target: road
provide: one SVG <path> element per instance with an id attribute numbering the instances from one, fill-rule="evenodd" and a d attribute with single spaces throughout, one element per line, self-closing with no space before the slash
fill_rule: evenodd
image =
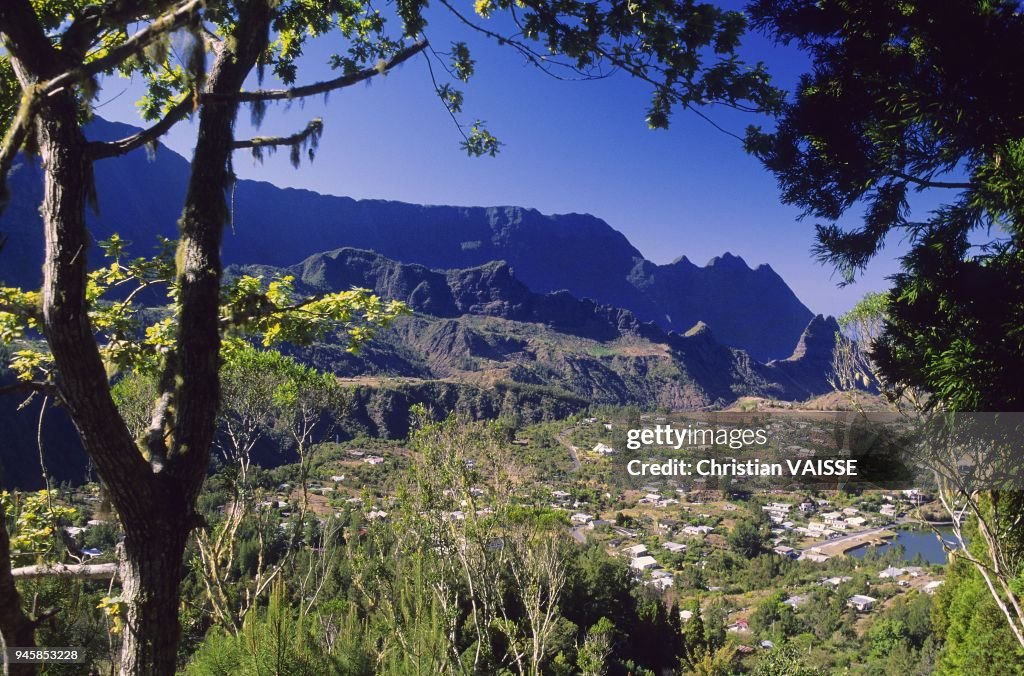
<path id="1" fill-rule="evenodd" d="M 580 463 L 578 455 L 578 449 L 568 441 L 568 437 L 574 428 L 571 427 L 559 432 L 556 436 L 557 441 L 568 450 L 573 464 L 572 472 L 578 472 L 580 468 Z"/>

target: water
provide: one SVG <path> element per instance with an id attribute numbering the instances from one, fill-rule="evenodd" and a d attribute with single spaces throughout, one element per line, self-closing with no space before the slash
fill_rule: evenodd
<path id="1" fill-rule="evenodd" d="M 856 558 L 863 558 L 869 550 L 881 555 L 894 545 L 901 545 L 904 549 L 904 560 L 909 563 L 919 552 L 926 562 L 933 564 L 944 564 L 948 562 L 947 555 L 933 530 L 929 528 L 924 528 L 917 530 L 897 530 L 897 537 L 878 547 L 863 546 L 847 553 Z M 946 542 L 951 544 L 955 541 L 951 528 L 941 526 L 938 530 Z"/>

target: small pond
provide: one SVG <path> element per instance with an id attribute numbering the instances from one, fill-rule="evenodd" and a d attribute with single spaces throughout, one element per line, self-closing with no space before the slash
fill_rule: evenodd
<path id="1" fill-rule="evenodd" d="M 884 553 L 891 547 L 895 545 L 902 546 L 904 551 L 904 561 L 911 562 L 919 552 L 929 564 L 947 564 L 947 555 L 934 530 L 926 527 L 913 530 L 899 530 L 896 537 L 885 544 L 874 547 L 870 546 L 865 546 L 849 551 L 849 555 L 858 558 L 863 558 L 870 550 L 880 555 Z M 944 540 L 951 545 L 955 542 L 951 527 L 939 527 L 938 530 Z"/>

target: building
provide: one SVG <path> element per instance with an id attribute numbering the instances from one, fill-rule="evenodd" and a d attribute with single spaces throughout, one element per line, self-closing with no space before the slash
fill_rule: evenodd
<path id="1" fill-rule="evenodd" d="M 805 595 L 793 595 L 782 602 L 791 607 L 795 610 L 805 603 L 809 600 L 809 596 Z"/>
<path id="2" fill-rule="evenodd" d="M 657 562 L 652 556 L 640 556 L 633 559 L 630 563 L 630 567 L 634 570 L 640 572 L 640 571 L 651 570 L 657 568 L 659 564 Z"/>
<path id="3" fill-rule="evenodd" d="M 828 512 L 821 515 L 825 525 L 829 528 L 837 530 L 845 530 L 846 526 L 843 516 L 841 512 Z"/>
<path id="4" fill-rule="evenodd" d="M 606 444 L 599 442 L 593 447 L 593 452 L 602 455 L 610 455 L 615 453 L 614 448 Z"/>
<path id="5" fill-rule="evenodd" d="M 586 525 L 592 522 L 594 518 L 593 516 L 588 514 L 582 513 L 576 513 L 578 514 L 573 514 L 570 518 L 571 523 L 577 525 Z"/>
<path id="6" fill-rule="evenodd" d="M 703 536 L 713 532 L 714 528 L 704 525 L 687 525 L 682 529 L 684 533 L 695 536 Z"/>
<path id="7" fill-rule="evenodd" d="M 727 631 L 732 632 L 745 632 L 749 631 L 749 625 L 746 619 L 740 619 L 735 622 L 727 626 Z"/>
<path id="8" fill-rule="evenodd" d="M 787 546 L 783 545 L 779 545 L 773 549 L 774 553 L 787 558 L 794 559 L 798 558 L 799 554 L 794 548 Z"/>
<path id="9" fill-rule="evenodd" d="M 670 576 L 668 577 L 661 577 L 653 579 L 647 583 L 647 586 L 655 588 L 660 591 L 664 591 L 674 586 L 674 579 Z"/>
<path id="10" fill-rule="evenodd" d="M 882 579 L 892 579 L 900 577 L 904 575 L 908 572 L 906 569 L 890 566 L 878 573 L 878 577 Z"/>
<path id="11" fill-rule="evenodd" d="M 870 612 L 877 601 L 875 598 L 864 595 L 857 594 L 850 597 L 847 603 L 848 606 L 853 608 L 859 612 Z"/>
<path id="12" fill-rule="evenodd" d="M 666 542 L 662 544 L 663 548 L 671 552 L 676 553 L 680 553 L 686 551 L 687 545 L 679 543 L 673 542 Z"/>
<path id="13" fill-rule="evenodd" d="M 625 551 L 632 558 L 636 558 L 642 556 L 647 555 L 648 551 L 646 546 L 642 544 L 638 544 L 627 548 Z"/>

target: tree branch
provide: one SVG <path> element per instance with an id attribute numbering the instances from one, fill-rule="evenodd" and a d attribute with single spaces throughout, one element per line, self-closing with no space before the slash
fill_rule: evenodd
<path id="1" fill-rule="evenodd" d="M 296 99 L 330 92 L 334 90 L 347 87 L 369 79 L 377 75 L 383 74 L 406 61 L 426 48 L 428 44 L 424 39 L 398 52 L 387 61 L 372 67 L 368 68 L 330 80 L 289 89 L 261 90 L 225 95 L 205 94 L 202 99 L 212 99 L 229 98 L 241 102 L 254 102 Z"/>
<path id="2" fill-rule="evenodd" d="M 309 122 L 305 129 L 289 136 L 277 137 L 255 137 L 251 139 L 234 141 L 232 145 L 233 150 L 246 149 L 255 149 L 286 146 L 295 146 L 309 139 L 317 139 L 322 132 L 323 128 L 323 122 L 321 118 L 315 118 Z"/>
<path id="3" fill-rule="evenodd" d="M 57 387 L 53 383 L 42 381 L 19 381 L 14 383 L 0 387 L 0 396 L 8 394 L 28 392 L 41 392 L 50 395 L 58 395 Z"/>
<path id="4" fill-rule="evenodd" d="M 109 51 L 105 56 L 80 65 L 57 76 L 43 83 L 40 88 L 40 95 L 50 95 L 68 86 L 75 84 L 116 66 L 131 56 L 137 54 L 163 35 L 197 19 L 199 10 L 205 6 L 205 0 L 189 0 L 174 10 L 155 20 L 123 43 Z"/>
<path id="5" fill-rule="evenodd" d="M 79 16 L 75 18 L 61 37 L 61 52 L 72 53 L 79 57 L 83 56 L 106 26 L 121 26 L 141 19 L 156 12 L 165 12 L 176 3 L 172 0 L 165 0 L 155 4 L 146 0 L 110 0 L 102 6 L 92 6 L 84 8 Z"/>
<path id="6" fill-rule="evenodd" d="M 929 179 L 923 179 L 912 176 L 896 170 L 889 170 L 889 174 L 896 178 L 909 182 L 924 188 L 964 189 L 972 188 L 972 184 L 968 182 L 951 182 L 933 181 Z"/>
<path id="7" fill-rule="evenodd" d="M 195 102 L 192 97 L 186 96 L 179 103 L 172 107 L 162 119 L 147 129 L 142 130 L 135 134 L 115 141 L 103 142 L 93 142 L 88 145 L 87 151 L 94 160 L 120 156 L 149 143 L 153 143 L 176 124 L 195 110 Z"/>
<path id="8" fill-rule="evenodd" d="M 175 353 L 171 352 L 166 355 L 163 373 L 159 384 L 161 393 L 154 406 L 149 427 L 147 428 L 143 439 L 150 456 L 150 464 L 155 473 L 162 470 L 162 465 L 166 460 L 168 449 L 166 441 L 168 427 L 173 427 L 173 410 L 175 390 L 174 376 L 177 368 Z"/>
<path id="9" fill-rule="evenodd" d="M 63 578 L 92 579 L 110 579 L 118 575 L 118 564 L 114 563 L 92 564 L 61 564 L 48 564 L 30 565 L 11 569 L 11 576 L 15 579 L 36 579 L 52 577 Z"/>

